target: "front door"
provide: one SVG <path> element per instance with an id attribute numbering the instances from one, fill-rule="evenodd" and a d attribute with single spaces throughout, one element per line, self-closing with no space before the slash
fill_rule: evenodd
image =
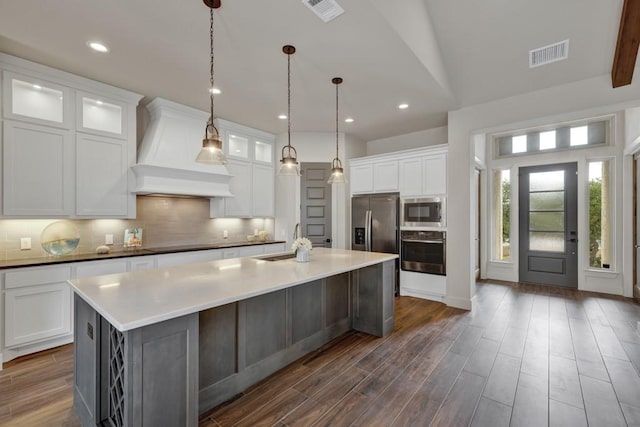
<path id="1" fill-rule="evenodd" d="M 331 247 L 331 185 L 327 183 L 331 170 L 331 163 L 302 163 L 301 172 L 301 217 L 302 235 L 310 239 L 312 243 L 313 247 Z"/>
<path id="2" fill-rule="evenodd" d="M 577 221 L 577 163 L 561 164 L 519 168 L 519 281 L 524 282 L 555 285 L 577 288 L 577 254 L 578 250 Z"/>

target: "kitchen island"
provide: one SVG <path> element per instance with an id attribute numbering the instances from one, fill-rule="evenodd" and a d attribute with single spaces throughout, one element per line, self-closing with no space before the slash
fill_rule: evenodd
<path id="1" fill-rule="evenodd" d="M 317 248 L 312 251 L 310 262 L 298 263 L 293 259 L 272 261 L 256 258 L 238 258 L 143 271 L 73 280 L 69 282 L 75 291 L 75 364 L 74 407 L 84 425 L 97 425 L 106 420 L 117 426 L 166 425 L 197 426 L 198 415 L 229 399 L 269 375 L 334 338 L 352 329 L 379 336 L 392 332 L 394 322 L 393 299 L 395 275 L 394 261 L 397 255 L 335 249 Z"/>

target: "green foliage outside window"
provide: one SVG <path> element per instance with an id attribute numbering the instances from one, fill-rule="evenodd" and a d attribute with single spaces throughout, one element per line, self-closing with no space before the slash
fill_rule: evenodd
<path id="1" fill-rule="evenodd" d="M 602 263 L 600 253 L 601 222 L 602 182 L 600 178 L 589 180 L 589 265 L 592 267 L 602 268 Z"/>

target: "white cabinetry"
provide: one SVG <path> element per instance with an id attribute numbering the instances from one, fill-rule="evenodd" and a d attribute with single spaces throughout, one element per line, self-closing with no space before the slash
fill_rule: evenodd
<path id="1" fill-rule="evenodd" d="M 375 160 L 369 159 L 365 160 L 361 159 L 357 159 L 350 162 L 350 186 L 352 194 L 388 192 L 398 192 L 398 160 L 376 159 Z"/>
<path id="2" fill-rule="evenodd" d="M 156 256 L 141 256 L 137 257 L 127 258 L 127 272 L 141 271 L 156 268 L 157 266 Z"/>
<path id="3" fill-rule="evenodd" d="M 211 217 L 273 217 L 275 213 L 275 197 L 274 136 L 264 132 L 220 119 L 216 119 L 216 124 L 223 139 L 225 154 L 228 159 L 226 166 L 229 174 L 233 176 L 228 183 L 233 197 L 221 199 L 217 198 L 211 200 Z"/>
<path id="4" fill-rule="evenodd" d="M 186 264 L 212 261 L 222 259 L 222 250 L 216 249 L 208 250 L 176 253 L 157 255 L 157 267 L 160 268 Z"/>
<path id="5" fill-rule="evenodd" d="M 127 177 L 129 167 L 126 141 L 98 136 L 78 134 L 76 141 L 76 214 L 80 216 L 90 216 L 103 217 L 107 216 L 122 217 L 127 217 L 129 192 Z"/>
<path id="6" fill-rule="evenodd" d="M 4 124 L 3 159 L 3 214 L 15 216 L 66 216 L 72 213 L 72 206 L 74 170 L 74 156 L 72 135 L 70 131 L 53 127 L 5 120 Z"/>
<path id="7" fill-rule="evenodd" d="M 2 73 L 3 137 L 2 190 L 2 215 L 12 217 L 135 218 L 135 195 L 128 190 L 133 177 L 129 169 L 136 161 L 136 107 L 141 96 L 127 91 L 7 55 L 0 53 L 0 69 Z"/>
<path id="8" fill-rule="evenodd" d="M 16 269 L 5 273 L 4 312 L 5 330 L 4 347 L 9 348 L 31 345 L 66 336 L 69 343 L 72 339 L 71 289 L 66 282 L 70 277 L 70 266 L 54 266 L 52 267 L 36 267 Z M 60 345 L 59 342 L 53 345 Z"/>
<path id="9" fill-rule="evenodd" d="M 399 192 L 402 197 L 441 196 L 446 196 L 447 150 L 446 144 L 416 149 L 408 150 L 354 159 L 350 160 L 350 186 L 352 194 L 391 192 Z"/>
<path id="10" fill-rule="evenodd" d="M 423 156 L 400 160 L 400 192 L 401 196 L 421 196 L 446 195 L 446 153 Z"/>
<path id="11" fill-rule="evenodd" d="M 446 178 L 446 154 L 439 154 L 441 155 L 430 156 L 423 159 L 423 195 L 443 195 L 447 193 Z"/>

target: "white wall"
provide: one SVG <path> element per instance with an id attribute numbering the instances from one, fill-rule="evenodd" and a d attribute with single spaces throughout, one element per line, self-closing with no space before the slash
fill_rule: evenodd
<path id="1" fill-rule="evenodd" d="M 276 176 L 276 205 L 275 236 L 279 239 L 286 240 L 289 245 L 292 241 L 293 231 L 296 223 L 300 222 L 300 178 Z M 330 163 L 336 154 L 335 147 L 335 133 L 327 132 L 297 132 L 291 134 L 291 144 L 296 150 L 298 154 L 298 162 L 323 162 Z M 334 184 L 332 188 L 332 235 L 333 247 L 340 248 L 350 248 L 350 203 L 347 184 Z M 366 150 L 364 142 L 352 136 L 339 133 L 339 156 L 345 167 L 346 179 L 349 179 L 346 159 L 363 156 Z M 276 158 L 278 162 L 281 157 L 282 147 L 287 144 L 287 133 L 276 136 Z"/>
<path id="2" fill-rule="evenodd" d="M 415 148 L 443 144 L 447 144 L 448 136 L 447 126 L 434 128 L 402 135 L 381 139 L 366 142 L 366 156 L 371 155 L 380 154 Z"/>
<path id="3" fill-rule="evenodd" d="M 610 76 L 603 76 L 533 92 L 449 112 L 448 121 L 448 142 L 449 146 L 448 165 L 448 213 L 447 258 L 461 260 L 459 264 L 448 270 L 446 304 L 470 310 L 472 303 L 472 290 L 475 285 L 473 270 L 474 260 L 473 240 L 471 236 L 474 210 L 471 202 L 474 194 L 473 175 L 475 149 L 473 145 L 475 134 L 486 133 L 583 118 L 622 110 L 640 105 L 640 79 L 636 79 L 634 84 L 612 90 Z M 623 171 L 622 195 L 623 227 L 622 248 L 630 248 L 630 221 L 629 217 L 631 196 L 629 159 L 625 158 L 620 166 Z M 628 254 L 623 253 L 625 295 L 630 287 L 631 268 L 627 260 Z"/>

